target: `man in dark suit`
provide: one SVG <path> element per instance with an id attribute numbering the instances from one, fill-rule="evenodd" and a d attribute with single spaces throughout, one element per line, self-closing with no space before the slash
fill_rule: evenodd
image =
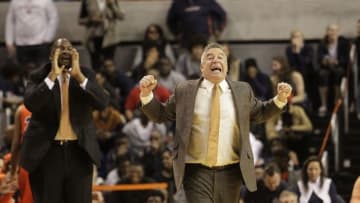
<path id="1" fill-rule="evenodd" d="M 24 138 L 21 157 L 21 165 L 29 172 L 30 182 L 36 203 L 91 203 L 93 163 L 99 165 L 100 154 L 95 135 L 96 130 L 92 120 L 92 110 L 97 109 L 101 110 L 105 108 L 108 102 L 108 95 L 96 82 L 94 72 L 79 65 L 79 54 L 67 39 L 57 39 L 53 45 L 50 58 L 50 63 L 32 73 L 25 92 L 24 102 L 26 107 L 32 112 L 32 117 Z"/>
<path id="2" fill-rule="evenodd" d="M 157 82 L 152 75 L 146 76 L 140 81 L 142 108 L 146 115 L 152 120 L 159 122 L 170 120 L 176 121 L 176 132 L 174 140 L 174 176 L 177 189 L 184 188 L 189 203 L 234 203 L 239 201 L 240 187 L 243 181 L 250 191 L 256 190 L 256 182 L 253 157 L 249 140 L 249 121 L 262 122 L 274 115 L 278 114 L 286 104 L 287 98 L 291 93 L 291 86 L 286 83 L 278 83 L 278 95 L 266 102 L 262 102 L 256 99 L 250 87 L 247 83 L 226 80 L 227 70 L 227 58 L 221 45 L 214 43 L 207 46 L 202 55 L 200 68 L 203 76 L 200 80 L 190 80 L 178 85 L 170 99 L 164 104 L 160 104 L 153 96 L 152 91 L 156 86 Z"/>

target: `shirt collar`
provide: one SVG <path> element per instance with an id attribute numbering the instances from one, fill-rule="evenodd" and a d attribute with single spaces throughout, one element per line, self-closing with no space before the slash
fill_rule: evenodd
<path id="1" fill-rule="evenodd" d="M 215 84 L 210 81 L 206 79 L 204 79 L 201 85 L 203 87 L 207 89 L 212 90 L 212 89 L 214 85 Z M 227 82 L 225 81 L 227 80 L 222 80 L 219 84 L 221 91 L 223 92 L 229 88 L 229 86 Z"/>

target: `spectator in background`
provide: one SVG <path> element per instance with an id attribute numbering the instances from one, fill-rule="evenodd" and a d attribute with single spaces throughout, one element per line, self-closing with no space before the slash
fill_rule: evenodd
<path id="1" fill-rule="evenodd" d="M 58 25 L 58 12 L 52 0 L 38 0 L 34 1 L 22 0 L 11 0 L 6 18 L 5 33 L 5 40 L 8 56 L 11 58 L 17 59 L 19 63 L 23 65 L 28 64 L 34 64 L 32 66 L 39 67 L 47 62 L 49 49 L 50 44 L 54 39 Z"/>
<path id="2" fill-rule="evenodd" d="M 106 59 L 112 60 L 114 55 L 115 50 L 117 46 L 120 41 L 120 21 L 124 19 L 124 14 L 119 5 L 119 0 L 82 0 L 81 10 L 80 12 L 79 23 L 85 26 L 86 30 L 85 43 L 91 56 L 92 68 L 96 70 L 100 69 L 102 62 Z"/>
<path id="3" fill-rule="evenodd" d="M 161 134 L 161 132 L 155 128 L 155 129 L 152 130 L 150 137 L 150 145 L 144 151 L 144 155 L 142 158 L 142 163 L 144 164 L 145 174 L 146 176 L 150 177 L 154 177 L 157 172 L 161 171 L 162 165 L 162 153 L 164 149 L 164 141 L 165 135 Z"/>
<path id="4" fill-rule="evenodd" d="M 156 181 L 161 182 L 166 182 L 168 185 L 167 191 L 168 195 L 168 199 L 167 203 L 173 203 L 174 201 L 174 196 L 176 189 L 173 174 L 173 161 L 172 152 L 168 149 L 167 149 L 162 152 L 161 157 L 162 164 L 161 165 L 161 169 L 158 171 L 156 173 L 153 177 Z"/>
<path id="5" fill-rule="evenodd" d="M 312 156 L 306 160 L 302 169 L 302 179 L 298 181 L 296 189 L 297 193 L 299 197 L 299 203 L 316 203 L 325 202 L 338 203 L 343 202 L 337 192 L 334 182 L 329 178 L 325 177 L 325 173 L 323 165 L 319 157 Z"/>
<path id="6" fill-rule="evenodd" d="M 161 191 L 157 190 L 154 190 L 150 192 L 147 196 L 145 203 L 165 203 L 165 197 L 163 193 Z M 167 202 L 170 203 L 172 202 Z"/>
<path id="7" fill-rule="evenodd" d="M 119 68 L 116 67 L 112 59 L 106 59 L 103 64 L 103 69 L 101 72 L 107 79 L 107 80 L 110 84 L 112 86 L 115 88 L 115 93 L 120 96 L 118 103 L 120 107 L 120 110 L 123 111 L 123 107 L 125 103 L 125 100 L 133 86 L 134 86 L 134 82 L 127 76 L 124 73 L 120 72 Z"/>
<path id="8" fill-rule="evenodd" d="M 148 192 L 146 191 L 141 190 L 137 191 L 135 190 L 133 191 L 115 191 L 110 193 L 108 203 L 117 203 L 121 202 L 128 203 L 144 203 L 146 199 Z M 118 182 L 117 184 L 136 184 L 149 183 L 154 182 L 151 178 L 144 176 L 144 172 L 143 165 L 140 163 L 131 163 L 130 167 L 129 168 L 129 175 L 125 179 Z"/>
<path id="9" fill-rule="evenodd" d="M 245 188 L 242 189 L 242 193 L 241 196 L 244 202 L 247 203 L 270 203 L 278 200 L 281 192 L 285 190 L 287 186 L 286 182 L 282 181 L 281 178 L 281 172 L 279 168 L 276 164 L 272 163 L 270 164 L 269 164 L 265 167 L 264 174 L 263 178 L 257 181 L 257 185 L 258 189 L 254 192 L 250 192 Z"/>
<path id="10" fill-rule="evenodd" d="M 107 175 L 105 182 L 106 185 L 114 185 L 119 182 L 122 181 L 128 176 L 129 172 L 130 160 L 124 157 L 117 161 L 118 162 L 116 167 L 110 171 Z"/>
<path id="11" fill-rule="evenodd" d="M 146 53 L 146 49 L 145 47 L 150 45 L 154 45 L 158 47 L 159 53 L 160 58 L 168 58 L 173 65 L 176 61 L 175 55 L 173 50 L 171 46 L 168 42 L 165 36 L 162 28 L 157 24 L 150 24 L 146 29 L 144 34 L 144 38 L 141 47 L 137 47 L 132 67 L 134 68 L 138 66 L 143 60 L 144 56 Z"/>
<path id="12" fill-rule="evenodd" d="M 249 58 L 245 60 L 245 72 L 243 78 L 244 81 L 249 83 L 253 90 L 256 97 L 261 100 L 267 100 L 273 97 L 273 87 L 270 79 L 268 75 L 262 73 L 258 67 L 256 59 L 252 58 Z"/>
<path id="13" fill-rule="evenodd" d="M 150 69 L 155 69 L 158 62 L 159 62 L 160 58 L 160 52 L 159 47 L 154 44 L 151 44 L 147 46 L 143 46 L 144 52 L 143 58 L 141 63 L 132 71 L 132 78 L 134 81 L 138 81 L 139 80 L 144 76 L 145 76 Z"/>
<path id="14" fill-rule="evenodd" d="M 340 86 L 342 77 L 346 76 L 345 74 L 348 67 L 350 46 L 348 40 L 341 36 L 339 36 L 339 29 L 338 25 L 334 24 L 329 24 L 326 29 L 326 34 L 324 38 L 320 43 L 318 47 L 318 62 L 320 66 L 319 75 L 319 90 L 321 102 L 321 106 L 318 110 L 320 116 L 324 116 L 327 112 L 329 93 L 329 87 L 334 88 L 334 96 L 333 94 L 335 100 L 340 97 Z"/>
<path id="15" fill-rule="evenodd" d="M 355 183 L 352 191 L 352 195 L 351 198 L 350 203 L 360 203 L 360 177 L 358 177 Z"/>
<path id="16" fill-rule="evenodd" d="M 242 76 L 241 62 L 240 59 L 235 57 L 232 52 L 230 48 L 230 45 L 226 43 L 223 44 L 225 54 L 226 54 L 228 62 L 228 76 L 230 80 L 235 81 L 239 81 Z"/>
<path id="17" fill-rule="evenodd" d="M 303 33 L 299 30 L 293 30 L 290 34 L 290 45 L 286 49 L 286 54 L 288 62 L 290 67 L 302 74 L 302 75 L 305 80 L 305 91 L 308 95 L 308 99 L 311 100 L 313 107 L 317 107 L 319 102 L 318 89 L 313 87 L 317 87 L 315 76 L 316 78 L 314 67 L 314 52 L 313 48 L 309 45 L 305 44 L 304 37 Z"/>
<path id="18" fill-rule="evenodd" d="M 158 80 L 160 84 L 166 88 L 171 92 L 172 92 L 176 89 L 175 88 L 180 82 L 185 81 L 185 77 L 180 73 L 174 70 L 174 67 L 170 60 L 166 58 L 162 58 L 159 62 L 156 69 L 158 70 L 159 74 Z"/>
<path id="19" fill-rule="evenodd" d="M 282 191 L 284 192 L 281 192 L 279 199 L 279 203 L 298 203 L 298 195 L 297 197 L 296 193 L 286 190 Z"/>
<path id="20" fill-rule="evenodd" d="M 7 61 L 1 68 L 0 73 L 0 90 L 3 97 L 3 102 L 1 105 L 7 106 L 18 105 L 23 102 L 23 97 L 25 89 L 25 80 L 26 76 L 25 72 L 26 72 L 21 66 L 11 61 Z"/>
<path id="21" fill-rule="evenodd" d="M 184 75 L 186 79 L 189 79 L 196 78 L 200 77 L 201 73 L 199 68 L 201 60 L 201 55 L 208 40 L 198 35 L 192 37 L 189 45 L 187 51 L 180 55 L 175 66 L 176 71 L 177 71 Z M 183 1 L 179 1 L 177 2 L 181 2 Z"/>
<path id="22" fill-rule="evenodd" d="M 303 107 L 298 105 L 293 105 L 290 98 L 288 101 L 288 108 L 280 115 L 275 116 L 270 119 L 266 122 L 266 135 L 268 140 L 276 138 L 281 138 L 286 142 L 288 147 L 292 150 L 296 150 L 294 151 L 301 156 L 300 160 L 304 161 L 307 156 L 308 142 L 308 138 L 313 129 L 312 123 L 311 122 Z M 300 146 L 299 143 L 303 143 Z"/>
<path id="23" fill-rule="evenodd" d="M 152 133 L 156 128 L 160 132 L 162 136 L 165 136 L 167 132 L 166 131 L 166 126 L 163 124 L 156 124 L 148 119 L 142 112 L 139 112 L 140 114 L 139 118 L 135 118 L 130 121 L 126 124 L 122 130 L 123 133 L 127 135 L 128 139 L 129 139 L 130 147 L 133 151 L 134 152 L 136 157 L 140 158 L 143 157 L 145 149 L 149 147 L 150 147 L 150 138 Z"/>
<path id="24" fill-rule="evenodd" d="M 113 148 L 108 153 L 105 165 L 106 165 L 106 171 L 108 175 L 111 170 L 118 167 L 119 163 L 123 162 L 127 160 L 133 160 L 133 156 L 131 151 L 129 147 L 129 140 L 127 136 L 126 138 L 126 135 L 122 133 L 118 133 L 115 138 L 115 143 Z"/>
<path id="25" fill-rule="evenodd" d="M 169 29 L 175 37 L 180 43 L 184 47 L 188 47 L 193 36 L 196 35 L 200 35 L 204 37 L 207 41 L 211 38 L 218 39 L 225 26 L 226 22 L 226 14 L 222 7 L 214 0 L 209 1 L 207 0 L 173 0 L 167 15 L 167 25 Z"/>
<path id="26" fill-rule="evenodd" d="M 292 102 L 294 104 L 302 104 L 305 102 L 306 96 L 303 77 L 300 72 L 291 69 L 288 64 L 285 58 L 281 56 L 275 56 L 272 60 L 272 69 L 273 71 L 271 76 L 270 77 L 271 81 L 273 85 L 273 92 L 276 93 L 276 87 L 279 82 L 282 81 L 286 82 L 292 85 L 293 89 L 293 93 Z"/>
<path id="27" fill-rule="evenodd" d="M 21 147 L 23 140 L 24 133 L 27 128 L 31 118 L 31 112 L 27 110 L 23 104 L 17 108 L 15 115 L 15 119 L 14 134 L 12 140 L 11 152 L 12 156 L 11 163 L 11 174 L 14 178 L 18 176 L 19 191 L 19 195 L 18 202 L 21 203 L 33 203 L 33 197 L 30 184 L 28 172 L 23 168 L 19 166 L 19 159 Z"/>

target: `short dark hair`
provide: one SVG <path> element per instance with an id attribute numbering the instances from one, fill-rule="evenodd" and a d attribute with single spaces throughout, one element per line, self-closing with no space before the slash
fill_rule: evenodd
<path id="1" fill-rule="evenodd" d="M 273 176 L 277 173 L 278 174 L 282 173 L 281 172 L 280 169 L 276 163 L 270 163 L 266 165 L 264 171 L 264 176 L 267 175 L 272 177 Z"/>
<path id="2" fill-rule="evenodd" d="M 146 198 L 147 201 L 149 197 L 160 197 L 162 202 L 165 200 L 165 196 L 161 191 L 157 190 L 150 190 L 152 191 L 148 192 L 148 194 Z"/>

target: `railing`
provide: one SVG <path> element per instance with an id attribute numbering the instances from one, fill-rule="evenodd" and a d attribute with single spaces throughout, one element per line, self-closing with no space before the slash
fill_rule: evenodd
<path id="1" fill-rule="evenodd" d="M 110 185 L 94 185 L 93 187 L 93 191 L 100 191 L 104 192 L 115 191 L 122 191 L 147 190 L 166 189 L 167 189 L 168 185 L 167 183 L 147 183 L 145 184 L 128 184 Z"/>

